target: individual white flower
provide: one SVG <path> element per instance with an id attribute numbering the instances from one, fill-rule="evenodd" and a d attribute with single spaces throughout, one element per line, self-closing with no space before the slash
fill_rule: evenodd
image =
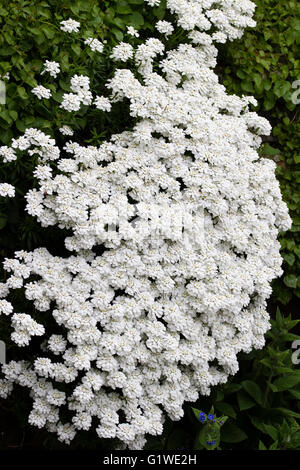
<path id="1" fill-rule="evenodd" d="M 72 129 L 68 126 L 67 125 L 63 125 L 60 129 L 59 127 L 59 131 L 64 135 L 72 136 L 74 133 Z"/>
<path id="2" fill-rule="evenodd" d="M 70 424 L 65 424 L 59 423 L 57 426 L 57 430 L 58 438 L 60 441 L 65 443 L 68 444 L 73 440 L 76 434 L 76 430 L 74 426 Z"/>
<path id="3" fill-rule="evenodd" d="M 90 82 L 90 80 L 88 76 L 80 75 L 75 74 L 71 79 L 71 89 L 74 93 L 81 94 L 79 93 L 89 92 Z"/>
<path id="4" fill-rule="evenodd" d="M 63 96 L 63 100 L 60 106 L 62 108 L 68 111 L 68 112 L 77 111 L 80 109 L 81 101 L 78 95 L 73 93 L 65 93 Z"/>
<path id="5" fill-rule="evenodd" d="M 0 397 L 4 399 L 8 397 L 11 393 L 13 389 L 13 382 L 11 382 L 7 380 L 0 379 Z"/>
<path id="6" fill-rule="evenodd" d="M 53 335 L 49 338 L 48 345 L 49 349 L 55 354 L 62 354 L 65 350 L 67 345 L 67 341 L 60 335 Z"/>
<path id="7" fill-rule="evenodd" d="M 7 183 L 0 183 L 0 196 L 3 197 L 14 197 L 15 195 L 15 190 L 14 186 L 11 185 Z"/>
<path id="8" fill-rule="evenodd" d="M 159 6 L 161 0 L 145 0 L 146 3 L 150 5 L 149 6 L 153 7 L 155 6 Z"/>
<path id="9" fill-rule="evenodd" d="M 125 62 L 129 59 L 133 57 L 133 47 L 129 44 L 128 43 L 120 42 L 119 44 L 112 49 L 112 52 L 110 56 L 113 60 Z"/>
<path id="10" fill-rule="evenodd" d="M 208 45 L 212 44 L 212 38 L 209 34 L 197 31 L 193 31 L 189 33 L 189 37 L 192 41 L 193 43 L 198 44 Z"/>
<path id="11" fill-rule="evenodd" d="M 50 61 L 46 60 L 44 64 L 44 69 L 42 70 L 41 75 L 42 75 L 47 72 L 53 77 L 56 78 L 57 76 L 60 72 L 60 67 L 59 63 L 54 61 Z"/>
<path id="12" fill-rule="evenodd" d="M 99 110 L 105 111 L 109 112 L 111 109 L 111 104 L 108 98 L 107 98 L 103 96 L 97 96 L 94 101 L 94 103 Z"/>
<path id="13" fill-rule="evenodd" d="M 225 43 L 227 39 L 227 38 L 226 34 L 219 31 L 217 32 L 212 35 L 212 40 L 219 43 Z"/>
<path id="14" fill-rule="evenodd" d="M 0 300 L 0 314 L 2 313 L 6 315 L 8 315 L 12 313 L 13 311 L 13 307 L 11 303 L 5 300 Z"/>
<path id="15" fill-rule="evenodd" d="M 79 32 L 80 23 L 70 18 L 67 20 L 61 21 L 60 23 L 62 26 L 60 28 L 62 31 L 70 33 L 73 32 Z"/>
<path id="16" fill-rule="evenodd" d="M 155 26 L 158 31 L 166 36 L 166 37 L 170 35 L 174 31 L 174 27 L 173 26 L 170 22 L 161 20 L 157 22 Z"/>
<path id="17" fill-rule="evenodd" d="M 139 37 L 139 33 L 138 32 L 135 28 L 131 26 L 127 26 L 127 34 L 128 34 L 135 37 Z"/>
<path id="18" fill-rule="evenodd" d="M 40 180 L 46 180 L 52 177 L 52 170 L 50 166 L 46 165 L 38 165 L 35 169 L 33 173 L 34 176 Z"/>
<path id="19" fill-rule="evenodd" d="M 87 38 L 84 42 L 84 44 L 89 45 L 92 51 L 96 51 L 100 53 L 102 53 L 104 49 L 104 46 L 98 39 L 94 38 Z"/>
<path id="20" fill-rule="evenodd" d="M 44 99 L 42 98 L 49 99 L 51 96 L 51 90 L 41 85 L 38 85 L 38 86 L 32 89 L 31 92 L 36 95 L 38 99 Z"/>
<path id="21" fill-rule="evenodd" d="M 0 149 L 0 155 L 2 158 L 4 162 L 9 162 L 13 161 L 17 159 L 17 156 L 15 152 L 12 148 L 5 146 L 1 146 Z"/>

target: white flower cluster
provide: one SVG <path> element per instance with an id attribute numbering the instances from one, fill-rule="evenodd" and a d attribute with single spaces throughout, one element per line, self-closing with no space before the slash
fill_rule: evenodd
<path id="1" fill-rule="evenodd" d="M 113 60 L 117 61 L 121 61 L 125 62 L 129 59 L 133 57 L 133 52 L 134 52 L 133 48 L 129 43 L 121 42 L 116 46 L 114 47 L 110 56 Z"/>
<path id="2" fill-rule="evenodd" d="M 207 32 L 215 42 L 224 42 L 228 39 L 231 40 L 239 38 L 242 36 L 244 28 L 256 26 L 256 22 L 252 18 L 255 8 L 255 4 L 249 0 L 223 0 L 219 2 L 215 0 L 167 0 L 167 6 L 173 14 L 175 12 L 178 18 L 177 24 L 186 30 L 198 30 Z M 146 0 L 150 5 L 157 0 Z"/>
<path id="3" fill-rule="evenodd" d="M 15 195 L 15 190 L 14 186 L 11 185 L 7 183 L 0 183 L 0 196 L 5 197 L 14 197 Z"/>
<path id="4" fill-rule="evenodd" d="M 89 77 L 77 74 L 72 77 L 71 82 L 71 89 L 74 93 L 65 93 L 63 96 L 63 100 L 60 107 L 70 112 L 77 112 L 80 108 L 81 104 L 87 105 L 91 105 L 93 100 L 93 96 L 90 90 L 90 82 Z"/>
<path id="5" fill-rule="evenodd" d="M 111 109 L 111 104 L 108 98 L 107 98 L 103 96 L 97 96 L 94 102 L 94 103 L 99 110 L 105 111 L 109 112 Z"/>
<path id="6" fill-rule="evenodd" d="M 1 146 L 0 149 L 0 157 L 2 157 L 3 161 L 6 162 L 10 162 L 16 160 L 17 158 L 15 151 L 13 149 L 6 146 Z"/>
<path id="7" fill-rule="evenodd" d="M 158 31 L 166 36 L 166 37 L 170 35 L 174 31 L 174 27 L 173 26 L 170 22 L 166 21 L 158 21 L 155 26 Z"/>
<path id="8" fill-rule="evenodd" d="M 60 72 L 60 64 L 54 61 L 50 61 L 46 60 L 44 64 L 44 68 L 41 73 L 41 75 L 45 74 L 47 71 L 52 77 L 56 78 L 57 76 Z"/>
<path id="9" fill-rule="evenodd" d="M 127 34 L 128 34 L 134 37 L 139 37 L 139 34 L 137 30 L 135 30 L 135 28 L 131 26 L 127 26 Z"/>
<path id="10" fill-rule="evenodd" d="M 14 342 L 20 346 L 28 345 L 32 336 L 41 336 L 46 332 L 43 326 L 34 321 L 30 315 L 26 314 L 18 313 L 13 314 L 11 323 L 14 328 L 14 332 L 11 334 L 11 338 Z"/>
<path id="11" fill-rule="evenodd" d="M 51 96 L 51 90 L 41 85 L 39 85 L 37 86 L 31 90 L 32 93 L 37 96 L 38 99 L 44 99 L 42 98 L 49 99 Z"/>
<path id="12" fill-rule="evenodd" d="M 68 126 L 66 125 L 64 125 L 58 130 L 64 135 L 72 136 L 74 133 L 72 129 Z"/>
<path id="13" fill-rule="evenodd" d="M 70 18 L 68 20 L 62 21 L 60 23 L 62 26 L 60 28 L 62 31 L 70 33 L 75 32 L 79 32 L 80 24 L 80 23 Z"/>
<path id="14" fill-rule="evenodd" d="M 94 38 L 87 38 L 84 42 L 84 44 L 89 45 L 89 46 L 93 52 L 96 51 L 100 53 L 103 52 L 104 48 L 104 46 L 98 39 Z"/>
<path id="15" fill-rule="evenodd" d="M 130 115 L 138 120 L 132 131 L 125 131 L 96 147 L 69 141 L 60 150 L 53 139 L 35 129 L 27 129 L 25 135 L 13 141 L 12 149 L 39 154 L 40 162 L 34 172 L 39 186 L 27 193 L 27 211 L 36 217 L 44 227 L 55 225 L 68 229 L 71 234 L 65 241 L 66 247 L 74 253 L 68 258 L 53 256 L 43 247 L 30 253 L 17 251 L 15 259 L 5 260 L 4 267 L 11 275 L 0 287 L 0 295 L 3 300 L 12 289 L 24 287 L 25 296 L 44 317 L 55 321 L 61 334 L 45 331 L 43 336 L 44 352 L 32 364 L 22 361 L 9 363 L 3 367 L 4 378 L 0 384 L 0 396 L 7 397 L 15 383 L 28 388 L 34 401 L 29 423 L 57 433 L 59 440 L 69 443 L 78 430 L 88 430 L 96 422 L 96 432 L 100 438 L 117 438 L 131 449 L 141 449 L 145 443 L 145 434 L 161 434 L 165 414 L 175 421 L 182 418 L 184 401 L 195 401 L 199 394 L 208 395 L 212 386 L 223 383 L 238 370 L 237 353 L 264 346 L 264 335 L 270 325 L 265 303 L 271 292 L 270 281 L 282 273 L 278 232 L 291 226 L 287 208 L 282 199 L 273 161 L 258 156 L 257 149 L 261 142 L 260 134 L 270 134 L 270 124 L 248 109 L 254 98 L 228 95 L 214 72 L 217 52 L 206 32 L 212 26 L 230 38 L 239 35 L 243 27 L 251 24 L 252 3 L 245 0 L 219 2 L 216 10 L 214 0 L 167 0 L 168 7 L 177 13 L 180 26 L 191 30 L 191 44 L 182 44 L 175 50 L 170 50 L 159 62 L 160 72 L 153 72 L 153 60 L 165 51 L 163 43 L 152 37 L 134 51 L 123 43 L 112 54 L 113 58 L 134 57 L 143 81 L 127 68 L 117 69 L 107 84 L 112 96 L 109 101 L 96 97 L 101 110 L 112 101 L 127 99 L 130 104 Z M 164 214 L 177 204 L 204 216 L 204 237 L 189 236 L 195 227 L 191 221 L 185 229 L 187 235 L 183 239 L 181 220 L 165 237 L 148 229 L 149 212 L 155 205 L 164 207 Z M 12 314 L 13 340 L 21 346 L 33 335 L 42 335 L 45 328 L 27 314 L 14 314 L 9 303 L 2 301 L 0 308 L 6 316 Z M 72 90 L 79 101 L 91 102 L 88 77 L 76 76 L 71 79 Z M 61 421 L 60 406 L 66 406 L 74 414 L 68 423 Z M 56 383 L 67 383 L 70 391 L 65 393 L 58 391 Z M 139 222 L 131 223 L 134 213 L 132 200 L 138 209 Z M 92 249 L 102 245 L 103 253 L 98 256 Z M 158 0 L 146 0 L 149 5 L 158 5 Z M 118 230 L 107 230 L 114 223 Z M 1 154 L 10 156 L 6 148 Z"/>

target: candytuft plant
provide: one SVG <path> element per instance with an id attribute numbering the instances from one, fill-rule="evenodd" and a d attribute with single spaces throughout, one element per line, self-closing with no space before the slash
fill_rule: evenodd
<path id="1" fill-rule="evenodd" d="M 28 388 L 32 404 L 28 423 L 55 433 L 60 441 L 69 444 L 79 431 L 93 431 L 98 437 L 116 439 L 119 448 L 142 449 L 149 435 L 160 435 L 167 415 L 173 422 L 183 417 L 183 403 L 196 401 L 199 395 L 208 396 L 215 385 L 224 383 L 239 370 L 237 354 L 263 348 L 270 323 L 265 301 L 271 294 L 270 282 L 282 274 L 278 233 L 290 228 L 291 222 L 275 176 L 275 163 L 257 154 L 264 135 L 270 134 L 270 123 L 249 109 L 257 103 L 252 96 L 229 96 L 215 73 L 217 50 L 214 44 L 240 38 L 245 27 L 256 25 L 252 19 L 254 5 L 251 1 L 221 3 L 167 0 L 168 21 L 161 17 L 151 38 L 130 25 L 118 45 L 89 36 L 82 38 L 88 51 L 109 58 L 107 68 L 72 74 L 60 81 L 61 65 L 55 60 L 44 61 L 41 80 L 31 89 L 31 94 L 52 114 L 52 107 L 62 113 L 49 134 L 39 129 L 38 125 L 26 127 L 23 134 L 0 148 L 4 163 L 13 167 L 29 156 L 34 164 L 34 186 L 25 192 L 26 211 L 44 227 L 59 227 L 65 245 L 53 251 L 44 246 L 31 251 L 17 250 L 14 258 L 6 258 L 3 265 L 6 277 L 1 285 L 0 310 L 12 344 L 9 362 L 2 367 L 1 396 L 6 399 L 16 387 Z M 87 146 L 76 123 L 87 116 L 100 123 Z M 201 446 L 218 446 L 219 436 L 213 420 L 198 438 Z M 80 34 L 81 22 L 68 17 L 58 23 L 66 36 Z M 16 192 L 12 180 L 0 184 L 1 197 L 12 198 Z M 107 126 L 117 112 L 126 117 L 121 129 Z M 144 7 L 162 8 L 160 0 L 145 0 Z M 168 42 L 179 26 L 179 45 Z M 52 83 L 43 82 L 45 75 Z"/>

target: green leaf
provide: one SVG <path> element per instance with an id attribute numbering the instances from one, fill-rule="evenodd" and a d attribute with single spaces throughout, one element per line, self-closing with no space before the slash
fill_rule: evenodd
<path id="1" fill-rule="evenodd" d="M 0 56 L 12 56 L 15 52 L 13 48 L 6 46 L 5 47 L 1 47 L 0 50 Z"/>
<path id="2" fill-rule="evenodd" d="M 55 29 L 43 24 L 43 31 L 47 38 L 49 39 L 53 39 L 56 33 Z"/>
<path id="3" fill-rule="evenodd" d="M 122 41 L 124 36 L 123 37 L 123 33 L 119 30 L 116 28 L 112 28 L 111 30 L 116 38 L 117 38 L 118 41 Z"/>
<path id="4" fill-rule="evenodd" d="M 245 391 L 259 404 L 262 404 L 262 394 L 259 386 L 254 382 L 249 380 L 246 380 L 242 382 L 242 386 Z"/>
<path id="5" fill-rule="evenodd" d="M 281 80 L 279 80 L 279 81 L 275 83 L 274 90 L 274 94 L 278 97 L 284 97 L 291 89 L 291 83 L 287 81 Z"/>
<path id="6" fill-rule="evenodd" d="M 195 408 L 191 407 L 192 410 L 196 418 L 199 420 L 199 416 L 201 412 L 202 411 Z"/>
<path id="7" fill-rule="evenodd" d="M 272 109 L 275 106 L 276 100 L 273 93 L 267 93 L 267 94 L 264 100 L 264 107 L 266 111 L 268 111 Z"/>
<path id="8" fill-rule="evenodd" d="M 275 441 L 269 448 L 269 450 L 276 450 L 278 447 L 278 441 Z"/>
<path id="9" fill-rule="evenodd" d="M 295 257 L 292 253 L 287 253 L 282 255 L 285 261 L 291 266 L 294 264 L 296 258 Z"/>
<path id="10" fill-rule="evenodd" d="M 128 5 L 117 4 L 116 11 L 121 14 L 127 14 L 132 13 L 132 10 L 130 6 Z"/>
<path id="11" fill-rule="evenodd" d="M 265 433 L 266 433 L 270 436 L 271 436 L 274 441 L 278 439 L 278 432 L 274 426 L 266 424 L 264 424 Z"/>
<path id="12" fill-rule="evenodd" d="M 264 85 L 262 77 L 260 74 L 255 74 L 254 77 L 255 87 L 258 92 L 259 93 L 263 92 L 264 88 Z"/>
<path id="13" fill-rule="evenodd" d="M 160 20 L 162 20 L 164 18 L 166 10 L 166 0 L 161 0 L 160 5 L 158 7 L 153 9 L 153 12 L 156 17 Z"/>
<path id="14" fill-rule="evenodd" d="M 245 79 L 241 84 L 241 86 L 242 90 L 248 93 L 254 93 L 254 88 L 251 80 L 249 79 Z"/>
<path id="15" fill-rule="evenodd" d="M 80 55 L 82 51 L 80 46 L 78 44 L 72 43 L 71 46 L 71 48 L 75 54 L 79 56 Z"/>
<path id="16" fill-rule="evenodd" d="M 286 408 L 280 407 L 276 408 L 273 408 L 273 410 L 277 411 L 286 416 L 292 417 L 300 419 L 300 414 Z"/>
<path id="17" fill-rule="evenodd" d="M 279 149 L 273 147 L 269 144 L 265 144 L 262 149 L 262 153 L 271 156 L 280 155 L 280 153 L 281 153 Z"/>
<path id="18" fill-rule="evenodd" d="M 237 443 L 247 439 L 247 436 L 244 431 L 234 424 L 227 422 L 221 429 L 221 441 L 229 443 Z"/>
<path id="19" fill-rule="evenodd" d="M 24 87 L 20 86 L 17 87 L 17 91 L 18 95 L 22 98 L 20 99 L 24 99 L 24 100 L 28 98 L 27 92 L 26 91 Z"/>
<path id="20" fill-rule="evenodd" d="M 12 123 L 12 120 L 7 109 L 5 109 L 1 112 L 0 113 L 0 118 L 4 121 L 9 125 L 13 124 Z"/>
<path id="21" fill-rule="evenodd" d="M 223 390 L 225 394 L 230 394 L 235 393 L 243 387 L 239 384 L 231 383 L 229 383 L 225 385 Z"/>
<path id="22" fill-rule="evenodd" d="M 264 426 L 264 422 L 261 421 L 261 419 L 250 415 L 250 419 L 254 427 L 258 429 L 259 430 L 264 433 L 265 431 Z"/>
<path id="23" fill-rule="evenodd" d="M 26 128 L 26 127 L 25 123 L 20 120 L 17 120 L 16 122 L 16 126 L 19 131 L 21 132 L 25 132 Z"/>
<path id="24" fill-rule="evenodd" d="M 296 164 L 300 163 L 300 154 L 298 155 L 294 155 L 294 159 L 295 163 L 298 163 Z"/>
<path id="25" fill-rule="evenodd" d="M 297 287 L 298 277 L 293 274 L 289 274 L 291 275 L 286 275 L 284 278 L 284 284 L 288 287 L 292 288 L 296 288 Z"/>
<path id="26" fill-rule="evenodd" d="M 259 450 L 267 450 L 266 446 L 264 445 L 262 441 L 259 441 Z"/>
<path id="27" fill-rule="evenodd" d="M 254 405 L 255 407 L 255 402 L 250 398 L 248 394 L 243 391 L 239 391 L 237 394 L 237 398 L 238 404 L 240 411 L 241 411 L 252 408 Z"/>
<path id="28" fill-rule="evenodd" d="M 294 389 L 290 390 L 289 391 L 289 392 L 292 396 L 298 400 L 300 400 L 300 391 L 296 390 L 292 390 Z"/>
<path id="29" fill-rule="evenodd" d="M 236 417 L 236 413 L 232 405 L 227 403 L 221 402 L 216 402 L 215 404 L 215 408 L 222 413 L 235 419 Z"/>
<path id="30" fill-rule="evenodd" d="M 13 110 L 9 110 L 9 113 L 10 117 L 14 120 L 12 121 L 16 121 L 17 117 L 18 119 L 18 114 L 17 112 Z"/>
<path id="31" fill-rule="evenodd" d="M 144 23 L 144 19 L 142 15 L 138 12 L 133 12 L 133 14 L 128 17 L 128 21 L 130 24 L 131 25 L 136 28 L 140 28 Z"/>
<path id="32" fill-rule="evenodd" d="M 6 217 L 2 217 L 1 215 L 0 220 L 0 230 L 4 228 L 6 226 L 7 222 L 7 218 Z"/>
<path id="33" fill-rule="evenodd" d="M 293 374 L 285 375 L 277 379 L 273 382 L 273 384 L 276 388 L 278 392 L 290 389 L 299 383 L 300 383 L 300 373 L 295 373 Z"/>

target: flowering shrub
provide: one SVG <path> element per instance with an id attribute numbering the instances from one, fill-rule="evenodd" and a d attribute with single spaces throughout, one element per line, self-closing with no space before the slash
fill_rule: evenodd
<path id="1" fill-rule="evenodd" d="M 59 440 L 69 443 L 78 431 L 94 428 L 100 438 L 116 438 L 131 449 L 141 449 L 145 443 L 145 436 L 161 434 L 166 413 L 173 420 L 181 419 L 183 402 L 196 400 L 199 394 L 208 396 L 212 386 L 224 382 L 238 370 L 237 353 L 264 346 L 264 336 L 270 325 L 265 303 L 271 292 L 270 282 L 282 273 L 277 234 L 291 225 L 286 205 L 282 201 L 273 161 L 258 156 L 261 136 L 270 134 L 270 123 L 248 109 L 253 97 L 228 95 L 215 74 L 217 50 L 214 44 L 241 37 L 244 27 L 256 25 L 251 18 L 254 10 L 253 2 L 228 0 L 220 4 L 213 1 L 166 0 L 174 22 L 160 20 L 156 26 L 158 36 L 140 40 L 138 31 L 129 26 L 128 33 L 135 43 L 123 41 L 112 47 L 90 37 L 87 45 L 96 54 L 108 53 L 116 68 L 101 94 L 92 90 L 89 76 L 74 74 L 70 80 L 70 90 L 62 95 L 59 107 L 67 114 L 80 111 L 84 107 L 95 107 L 99 114 L 112 112 L 117 103 L 124 103 L 134 123 L 98 146 L 84 146 L 75 140 L 68 140 L 74 131 L 68 124 L 59 128 L 54 138 L 35 128 L 27 128 L 23 136 L 0 148 L 1 156 L 7 164 L 28 154 L 39 159 L 34 174 L 36 185 L 26 193 L 27 212 L 38 220 L 43 227 L 57 226 L 66 232 L 65 247 L 72 253 L 67 257 L 54 256 L 45 248 L 15 252 L 15 259 L 5 259 L 4 269 L 12 274 L 1 285 L 0 310 L 12 327 L 11 340 L 23 349 L 40 338 L 42 353 L 28 360 L 13 360 L 2 367 L 1 396 L 6 398 L 16 384 L 29 389 L 33 402 L 29 423 L 57 434 Z M 173 210 L 186 209 L 191 215 L 183 226 L 178 217 L 169 224 L 157 214 L 156 207 L 163 207 L 167 218 Z M 24 314 L 13 306 L 11 294 L 22 287 L 25 297 L 24 305 L 33 304 Z M 186 39 L 175 49 L 165 46 L 179 26 L 186 32 Z M 60 24 L 65 34 L 79 34 L 80 23 L 70 18 Z M 39 84 L 31 90 L 38 100 L 51 99 L 51 90 Z M 60 75 L 60 63 L 44 63 L 43 74 Z M 2 196 L 13 197 L 14 189 L 8 182 L 0 185 Z M 199 217 L 203 218 L 204 234 L 195 232 Z M 160 0 L 144 0 L 148 7 L 159 7 Z M 149 224 L 149 219 L 156 221 L 156 231 Z M 117 229 L 108 230 L 112 223 Z"/>

